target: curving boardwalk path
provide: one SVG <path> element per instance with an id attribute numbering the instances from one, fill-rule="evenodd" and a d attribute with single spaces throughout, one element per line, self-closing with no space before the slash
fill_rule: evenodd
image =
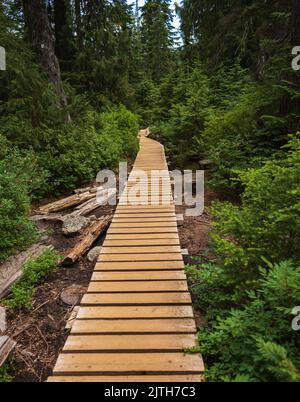
<path id="1" fill-rule="evenodd" d="M 140 132 L 140 150 L 106 238 L 87 292 L 83 298 L 76 321 L 55 366 L 53 374 L 47 381 L 54 382 L 195 382 L 201 381 L 204 369 L 202 358 L 199 354 L 186 354 L 183 350 L 197 346 L 195 320 L 186 278 L 177 229 L 176 217 L 172 197 L 170 180 L 163 146 L 157 142 L 147 138 L 147 130 Z M 128 205 L 127 198 L 135 185 L 135 176 L 141 168 L 147 175 L 141 180 L 142 186 L 139 196 L 146 199 L 150 196 L 155 197 L 156 205 Z M 163 175 L 164 185 L 156 188 L 147 185 L 147 176 L 156 184 L 158 173 L 150 174 L 153 169 L 166 171 Z"/>

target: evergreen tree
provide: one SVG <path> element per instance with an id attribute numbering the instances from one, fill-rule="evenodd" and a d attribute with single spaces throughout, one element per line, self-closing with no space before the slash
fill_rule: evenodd
<path id="1" fill-rule="evenodd" d="M 141 21 L 141 36 L 142 52 L 144 60 L 144 68 L 147 75 L 157 83 L 170 71 L 172 57 L 173 33 L 172 20 L 173 22 L 172 12 L 170 8 L 171 0 L 147 0 L 142 8 Z"/>
<path id="2" fill-rule="evenodd" d="M 127 104 L 131 91 L 128 85 L 128 80 L 129 62 L 131 54 L 131 49 L 132 31 L 134 24 L 134 19 L 132 10 L 125 0 L 115 0 L 111 1 L 103 0 L 90 0 L 80 3 L 76 3 L 77 46 L 76 61 L 76 69 L 77 75 L 71 77 L 73 84 L 81 91 L 88 92 L 89 99 L 96 105 L 99 106 L 111 101 L 121 101 Z"/>

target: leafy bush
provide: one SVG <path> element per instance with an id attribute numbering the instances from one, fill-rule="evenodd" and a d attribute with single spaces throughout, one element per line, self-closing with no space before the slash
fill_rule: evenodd
<path id="1" fill-rule="evenodd" d="M 215 259 L 210 264 L 187 268 L 197 306 L 207 314 L 208 327 L 199 333 L 201 348 L 207 363 L 207 376 L 209 380 L 236 381 L 243 379 L 250 381 L 300 381 L 300 361 L 298 353 L 300 345 L 299 336 L 291 327 L 293 307 L 299 305 L 300 295 L 300 188 L 300 137 L 293 137 L 287 147 L 287 155 L 281 160 L 269 161 L 259 168 L 246 170 L 239 175 L 244 190 L 241 206 L 235 206 L 229 203 L 215 203 L 212 210 L 215 220 L 212 232 L 212 243 Z"/>
<path id="2" fill-rule="evenodd" d="M 300 256 L 300 191 L 299 187 L 300 177 L 300 138 L 295 136 L 286 147 L 288 151 L 288 155 L 283 160 L 266 162 L 263 167 L 256 169 L 250 169 L 239 174 L 242 186 L 245 190 L 242 196 L 242 207 L 227 204 L 216 203 L 212 209 L 215 220 L 212 237 L 216 254 L 223 262 L 229 274 L 235 279 L 237 271 L 239 280 L 243 282 L 256 277 L 257 267 L 262 261 L 262 257 L 272 262 L 276 262 L 291 258 L 298 260 Z"/>
<path id="3" fill-rule="evenodd" d="M 40 165 L 48 172 L 49 178 L 44 191 L 68 189 L 71 189 L 83 181 L 87 182 L 95 178 L 98 171 L 105 168 L 115 168 L 119 161 L 127 157 L 133 159 L 138 148 L 137 134 L 138 132 L 138 124 L 137 117 L 128 110 L 122 106 L 100 114 L 93 112 L 89 112 L 81 121 L 66 125 L 57 130 L 49 128 L 46 132 L 45 137 L 45 144 L 39 153 Z"/>
<path id="4" fill-rule="evenodd" d="M 5 305 L 12 309 L 31 308 L 31 300 L 33 296 L 35 291 L 35 287 L 41 283 L 56 269 L 59 259 L 57 253 L 50 250 L 45 250 L 36 260 L 30 259 L 23 267 L 23 276 L 20 282 L 19 282 L 12 286 L 10 297 L 5 301 Z"/>
<path id="5" fill-rule="evenodd" d="M 285 262 L 274 266 L 268 271 L 261 271 L 261 278 L 258 282 L 256 289 L 247 294 L 249 301 L 239 308 L 232 309 L 225 318 L 217 317 L 218 309 L 222 309 L 221 305 L 215 309 L 215 318 L 211 323 L 210 328 L 200 331 L 199 338 L 201 349 L 208 364 L 207 376 L 209 380 L 215 380 L 234 379 L 236 375 L 245 376 L 254 381 L 298 381 L 300 377 L 300 360 L 298 354 L 300 343 L 298 334 L 291 327 L 292 317 L 291 313 L 293 306 L 299 304 L 300 290 L 299 284 L 300 276 L 300 266 L 296 266 L 289 262 Z M 197 279 L 202 280 L 201 273 Z"/>
<path id="6" fill-rule="evenodd" d="M 16 150 L 9 147 L 9 143 L 0 135 L 1 148 L 0 171 L 0 263 L 4 260 L 17 249 L 22 249 L 35 240 L 36 231 L 34 226 L 28 219 L 30 204 L 29 189 L 31 185 L 34 186 L 32 175 L 34 175 L 34 160 L 30 154 L 23 156 Z"/>
<path id="7" fill-rule="evenodd" d="M 217 187 L 234 187 L 237 183 L 231 179 L 235 176 L 235 170 L 248 169 L 246 168 L 261 166 L 266 159 L 275 155 L 278 151 L 280 147 L 287 143 L 288 139 L 286 132 L 286 123 L 285 119 L 271 115 L 275 111 L 271 109 L 279 105 L 281 91 L 275 91 L 272 86 L 266 85 L 248 84 L 238 98 L 226 107 L 217 108 L 213 107 L 207 110 L 204 130 L 196 134 L 195 140 L 196 140 L 198 152 L 202 152 L 211 163 L 214 170 L 211 184 Z"/>

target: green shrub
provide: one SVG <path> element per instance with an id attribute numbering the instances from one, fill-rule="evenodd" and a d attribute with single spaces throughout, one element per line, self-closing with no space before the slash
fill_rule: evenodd
<path id="1" fill-rule="evenodd" d="M 45 130 L 45 144 L 39 153 L 40 164 L 48 173 L 49 178 L 44 190 L 49 191 L 67 189 L 72 189 L 81 182 L 88 182 L 96 177 L 97 172 L 102 169 L 111 169 L 116 168 L 119 162 L 127 158 L 133 159 L 137 151 L 138 147 L 137 135 L 138 131 L 138 121 L 136 116 L 122 106 L 103 113 L 89 112 L 81 121 L 62 126 L 58 130 L 52 129 Z"/>
<path id="2" fill-rule="evenodd" d="M 5 305 L 12 309 L 31 308 L 31 301 L 35 291 L 35 287 L 44 281 L 57 267 L 59 260 L 57 253 L 50 250 L 45 250 L 36 260 L 30 259 L 23 267 L 23 276 L 20 282 L 16 283 L 11 289 L 10 297 L 5 301 Z"/>
<path id="3" fill-rule="evenodd" d="M 10 368 L 8 364 L 6 363 L 0 367 L 0 383 L 6 383 L 11 382 L 13 381 L 13 377 L 11 376 L 9 372 L 10 372 Z"/>
<path id="4" fill-rule="evenodd" d="M 200 331 L 199 336 L 200 348 L 207 363 L 207 379 L 214 381 L 235 381 L 236 376 L 241 376 L 254 381 L 295 381 L 300 379 L 300 361 L 298 353 L 300 342 L 298 333 L 292 330 L 292 308 L 299 303 L 300 293 L 300 266 L 296 266 L 290 262 L 283 262 L 266 271 L 261 271 L 261 278 L 258 282 L 256 288 L 247 294 L 248 301 L 239 308 L 233 308 L 225 314 L 219 314 L 223 308 L 222 304 L 216 305 L 210 304 L 210 324 L 208 328 Z M 192 277 L 196 283 L 203 281 L 203 275 L 199 272 Z M 193 290 L 198 296 L 201 305 L 202 295 L 197 287 Z M 216 302 L 214 297 L 212 303 Z M 205 283 L 200 288 L 205 287 Z M 215 288 L 215 292 L 220 290 Z"/>
<path id="5" fill-rule="evenodd" d="M 300 377 L 300 361 L 298 352 L 300 345 L 299 334 L 292 330 L 292 308 L 299 305 L 300 295 L 300 168 L 300 137 L 293 137 L 287 146 L 287 155 L 280 160 L 269 161 L 259 168 L 238 173 L 244 190 L 241 206 L 235 206 L 229 203 L 215 203 L 212 209 L 214 220 L 212 232 L 212 248 L 215 258 L 211 263 L 187 268 L 198 308 L 205 312 L 209 326 L 199 333 L 201 349 L 208 367 L 207 376 L 209 380 L 236 381 L 244 378 L 250 381 L 298 381 Z"/>
<path id="6" fill-rule="evenodd" d="M 19 151 L 9 147 L 9 143 L 0 135 L 0 141 L 3 146 L 1 150 L 2 156 L 0 160 L 0 262 L 4 261 L 7 257 L 18 249 L 23 249 L 36 239 L 36 231 L 35 227 L 28 219 L 30 205 L 29 188 L 33 183 L 32 175 L 34 175 L 34 161 L 30 155 L 22 157 Z"/>
<path id="7" fill-rule="evenodd" d="M 212 107 L 207 110 L 204 130 L 196 134 L 195 140 L 198 145 L 197 149 L 199 153 L 204 153 L 205 157 L 210 161 L 213 168 L 213 174 L 210 184 L 216 187 L 232 187 L 236 186 L 237 182 L 232 180 L 235 175 L 235 171 L 254 167 L 261 166 L 265 160 L 278 153 L 279 148 L 288 142 L 288 138 L 286 132 L 286 122 L 283 118 L 271 116 L 273 106 L 278 104 L 278 99 L 281 95 L 281 91 L 275 91 L 272 86 L 264 85 L 247 85 L 246 89 L 240 96 L 237 101 L 233 101 L 227 108 L 218 108 Z"/>

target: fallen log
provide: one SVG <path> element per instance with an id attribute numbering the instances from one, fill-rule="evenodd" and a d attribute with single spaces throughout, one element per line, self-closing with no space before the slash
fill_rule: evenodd
<path id="1" fill-rule="evenodd" d="M 29 217 L 30 220 L 34 222 L 44 221 L 55 222 L 61 222 L 64 220 L 64 216 L 59 214 L 46 215 L 42 214 L 44 215 L 34 215 Z"/>
<path id="2" fill-rule="evenodd" d="M 11 339 L 7 336 L 0 336 L 0 367 L 4 364 L 9 355 L 16 345 L 16 342 Z"/>
<path id="3" fill-rule="evenodd" d="M 111 222 L 113 217 L 112 215 L 108 215 L 96 221 L 89 227 L 85 230 L 81 240 L 63 260 L 61 265 L 67 266 L 71 265 L 81 258 L 91 247 L 93 244 L 106 229 L 107 229 Z"/>
<path id="4" fill-rule="evenodd" d="M 42 254 L 45 250 L 49 249 L 53 249 L 53 246 L 47 246 L 43 244 L 35 244 L 24 251 L 14 256 L 9 257 L 0 267 L 0 299 L 4 298 L 9 293 L 11 286 L 19 280 L 20 280 L 23 275 L 23 271 L 22 266 L 31 258 L 36 258 Z"/>
<path id="5" fill-rule="evenodd" d="M 81 194 L 87 192 L 89 192 L 91 189 L 91 187 L 87 187 L 85 188 L 75 189 L 74 192 L 76 194 Z"/>
<path id="6" fill-rule="evenodd" d="M 39 212 L 47 215 L 50 213 L 56 212 L 60 212 L 62 211 L 81 204 L 95 197 L 95 194 L 91 193 L 89 191 L 81 194 L 76 194 L 60 200 L 50 203 L 39 208 Z"/>
<path id="7" fill-rule="evenodd" d="M 77 215 L 84 216 L 88 215 L 92 212 L 98 208 L 107 204 L 108 204 L 111 199 L 116 196 L 116 189 L 109 189 L 108 191 L 106 190 L 101 193 L 95 194 L 94 193 L 94 198 L 76 207 L 74 213 L 73 211 L 72 215 L 79 216 Z"/>

